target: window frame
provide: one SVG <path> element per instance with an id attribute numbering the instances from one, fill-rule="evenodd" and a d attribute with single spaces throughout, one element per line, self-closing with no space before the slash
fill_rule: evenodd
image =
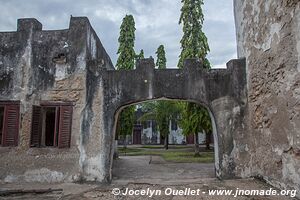
<path id="1" fill-rule="evenodd" d="M 33 148 L 70 148 L 71 144 L 72 125 L 73 117 L 73 110 L 75 103 L 73 102 L 52 101 L 51 101 L 42 101 L 41 100 L 40 105 L 37 106 L 41 108 L 41 113 L 43 114 L 45 109 L 48 108 L 55 108 L 55 119 L 54 138 L 53 146 L 41 146 L 42 140 L 41 142 L 42 134 L 45 134 L 43 130 L 44 126 L 47 126 L 42 121 L 46 119 L 42 115 L 42 119 L 39 123 L 42 123 L 38 125 L 41 130 L 38 130 L 38 136 L 40 139 L 38 140 L 39 144 L 37 145 L 32 143 L 33 131 L 33 125 L 31 129 L 31 134 L 30 147 Z M 63 131 L 61 127 L 62 126 L 62 122 L 60 121 L 64 120 L 62 117 L 62 113 L 64 109 L 68 109 L 66 110 L 69 111 L 69 116 L 68 120 L 70 120 L 68 138 L 68 143 L 66 144 L 62 144 L 65 142 L 61 140 L 62 134 Z M 32 113 L 32 119 L 33 117 L 33 113 Z M 32 106 L 36 106 L 38 105 L 34 105 Z"/>
<path id="2" fill-rule="evenodd" d="M 58 146 L 58 142 L 59 126 L 59 114 L 60 106 L 46 105 L 45 106 L 41 106 L 42 112 L 43 114 L 47 108 L 55 108 L 55 115 L 54 132 L 52 133 L 53 135 L 53 146 L 48 146 L 46 145 L 42 147 L 56 147 Z M 41 135 L 46 135 L 46 133 L 44 129 L 43 132 L 42 131 Z M 43 119 L 43 120 L 47 120 L 45 119 L 47 118 Z M 44 125 L 45 126 L 46 126 L 46 124 Z M 40 143 L 42 142 L 41 140 Z M 43 126 L 43 124 L 41 125 Z M 43 127 L 45 128 L 47 127 Z"/>

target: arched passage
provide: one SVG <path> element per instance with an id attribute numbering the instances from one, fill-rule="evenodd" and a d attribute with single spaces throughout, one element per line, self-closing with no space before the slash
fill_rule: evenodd
<path id="1" fill-rule="evenodd" d="M 217 131 L 217 127 L 215 123 L 215 120 L 214 115 L 211 110 L 207 105 L 204 105 L 194 101 L 190 101 L 179 99 L 171 99 L 163 98 L 160 98 L 156 99 L 150 99 L 153 100 L 164 100 L 177 101 L 192 102 L 202 106 L 206 108 L 208 111 L 210 115 L 210 119 L 212 124 L 212 132 L 214 140 L 214 161 L 215 173 L 216 177 L 220 177 L 220 172 L 219 153 L 219 135 Z M 122 106 L 117 109 L 115 113 L 114 121 L 113 134 L 113 138 L 116 138 L 116 135 L 117 123 L 119 119 L 120 114 L 123 109 L 130 106 L 135 105 L 149 101 L 151 100 L 147 100 L 145 101 L 138 102 L 131 104 Z M 110 170 L 112 170 L 113 166 L 113 159 L 111 162 Z"/>
<path id="2" fill-rule="evenodd" d="M 112 177 L 111 169 L 112 169 L 115 126 L 119 111 L 124 107 L 140 102 L 164 98 L 194 102 L 204 106 L 209 110 L 214 126 L 214 137 L 217 142 L 216 153 L 216 169 L 218 178 L 230 178 L 235 176 L 234 145 L 234 136 L 243 132 L 244 128 L 243 119 L 247 102 L 247 98 L 245 59 L 233 60 L 227 64 L 227 69 L 217 69 L 207 70 L 202 68 L 200 63 L 195 60 L 188 60 L 185 62 L 184 69 L 155 69 L 153 59 L 143 59 L 137 62 L 136 70 L 103 70 L 100 76 L 99 83 L 102 89 L 101 103 L 102 109 L 100 121 L 102 122 L 100 133 L 101 137 L 101 146 L 94 146 L 92 142 L 85 144 L 94 150 L 89 154 L 84 154 L 83 161 L 84 165 L 83 170 L 87 177 L 92 177 L 97 180 L 102 181 L 110 181 Z"/>

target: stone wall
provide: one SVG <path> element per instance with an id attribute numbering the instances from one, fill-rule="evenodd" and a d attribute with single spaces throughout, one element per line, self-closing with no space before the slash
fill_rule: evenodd
<path id="1" fill-rule="evenodd" d="M 300 4 L 299 0 L 234 0 L 237 35 L 238 53 L 239 57 L 246 57 L 247 63 L 248 103 L 249 103 L 248 118 L 249 131 L 243 141 L 244 151 L 239 151 L 239 158 L 245 166 L 236 167 L 242 176 L 261 176 L 270 183 L 281 188 L 294 188 L 300 191 Z M 240 141 L 237 145 L 243 146 Z"/>
<path id="2" fill-rule="evenodd" d="M 106 180 L 111 180 L 111 172 L 113 161 L 113 149 L 115 142 L 116 121 L 121 110 L 127 106 L 149 100 L 165 99 L 182 100 L 194 102 L 203 105 L 209 110 L 212 121 L 215 146 L 215 160 L 216 176 L 223 179 L 228 178 L 232 178 L 236 176 L 235 167 L 239 164 L 235 158 L 234 141 L 240 139 L 239 137 L 244 134 L 245 130 L 244 118 L 247 106 L 247 97 L 245 59 L 231 60 L 227 65 L 227 69 L 213 69 L 211 70 L 203 69 L 200 62 L 195 60 L 187 60 L 184 65 L 184 69 L 155 69 L 153 58 L 138 60 L 136 70 L 128 70 L 104 71 L 101 75 L 101 81 L 103 85 L 104 93 L 103 109 L 105 114 L 103 120 L 105 128 L 101 130 L 102 136 L 102 144 L 97 155 L 103 155 L 97 159 L 105 171 L 99 169 L 99 165 L 94 165 L 93 168 L 101 171 Z"/>
<path id="3" fill-rule="evenodd" d="M 21 108 L 20 113 L 20 120 L 19 143 L 17 147 L 0 147 L 0 179 L 7 182 L 20 181 L 57 182 L 66 181 L 78 181 L 84 179 L 84 163 L 86 159 L 86 137 L 89 133 L 89 124 L 93 127 L 93 135 L 100 136 L 99 131 L 101 125 L 100 114 L 101 104 L 99 94 L 93 87 L 91 76 L 96 76 L 102 68 L 109 70 L 114 69 L 110 59 L 86 17 L 72 17 L 70 21 L 70 28 L 63 30 L 42 30 L 42 24 L 35 19 L 19 19 L 17 31 L 13 32 L 0 32 L 0 101 L 11 100 L 19 100 Z M 32 105 L 39 105 L 43 101 L 74 102 L 72 124 L 71 145 L 70 149 L 46 148 L 30 148 L 31 121 L 32 115 Z M 100 140 L 95 140 L 98 145 L 100 145 Z M 97 96 L 97 101 L 92 100 Z"/>

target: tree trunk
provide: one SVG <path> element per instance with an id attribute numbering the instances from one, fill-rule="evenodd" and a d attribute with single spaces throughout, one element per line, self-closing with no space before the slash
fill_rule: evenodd
<path id="1" fill-rule="evenodd" d="M 208 132 L 206 132 L 206 136 L 205 140 L 206 144 L 206 149 L 209 150 L 210 150 L 210 144 L 211 142 L 210 137 L 210 133 Z"/>
<path id="2" fill-rule="evenodd" d="M 163 137 L 160 133 L 160 145 L 164 145 L 165 141 L 165 137 Z"/>
<path id="3" fill-rule="evenodd" d="M 195 150 L 194 148 L 195 152 L 195 156 L 200 156 L 199 142 L 198 137 L 198 133 L 194 133 L 194 140 Z"/>
<path id="4" fill-rule="evenodd" d="M 166 136 L 165 137 L 165 144 L 164 145 L 166 150 L 168 150 L 169 139 L 168 135 Z"/>

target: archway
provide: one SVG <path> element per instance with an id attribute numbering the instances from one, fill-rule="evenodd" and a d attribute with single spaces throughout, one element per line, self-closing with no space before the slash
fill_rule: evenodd
<path id="1" fill-rule="evenodd" d="M 218 177 L 220 176 L 219 163 L 219 148 L 218 150 L 219 144 L 219 135 L 217 132 L 214 116 L 210 109 L 207 105 L 203 105 L 203 103 L 201 106 L 205 107 L 208 111 L 210 115 L 210 119 L 212 124 L 212 132 L 214 140 L 213 153 L 214 151 L 214 172 L 215 176 L 211 176 L 208 178 L 214 177 Z M 179 101 L 188 102 L 190 101 L 176 99 L 158 98 L 159 99 L 155 99 L 139 102 L 138 102 L 128 105 L 122 106 L 116 111 L 115 116 L 114 126 L 113 133 L 114 133 L 113 138 L 116 138 L 117 130 L 116 132 L 118 122 L 120 115 L 121 111 L 126 108 L 130 106 L 139 105 L 146 102 L 153 101 L 165 100 L 174 101 Z M 199 169 L 198 167 L 197 174 L 201 169 L 201 165 Z M 191 165 L 193 165 L 193 163 L 191 163 L 187 162 Z M 111 166 L 111 168 L 112 170 L 113 166 Z M 197 102 L 193 102 L 193 103 L 197 103 L 198 104 Z M 113 149 L 116 149 L 116 145 L 115 148 Z M 207 166 L 204 167 L 207 168 Z"/>
<path id="2" fill-rule="evenodd" d="M 103 122 L 104 126 L 102 138 L 103 144 L 100 150 L 103 157 L 100 161 L 102 175 L 105 180 L 110 181 L 112 177 L 111 172 L 113 159 L 114 134 L 116 117 L 121 108 L 135 103 L 149 100 L 165 98 L 168 99 L 176 99 L 194 102 L 203 105 L 209 109 L 211 115 L 214 120 L 214 130 L 216 138 L 218 142 L 216 161 L 218 166 L 216 166 L 218 178 L 231 178 L 235 176 L 234 147 L 234 135 L 238 134 L 244 131 L 243 119 L 247 102 L 246 74 L 245 59 L 231 60 L 227 65 L 227 69 L 218 69 L 206 70 L 201 67 L 201 63 L 195 60 L 186 60 L 183 70 L 177 69 L 167 69 L 159 70 L 155 68 L 153 59 L 142 59 L 137 62 L 136 70 L 107 70 L 102 72 L 103 98 L 103 114 Z"/>
<path id="3" fill-rule="evenodd" d="M 99 127 L 99 140 L 101 145 L 93 140 L 89 140 L 83 144 L 81 161 L 84 176 L 91 180 L 104 181 L 109 182 L 112 178 L 112 168 L 115 138 L 114 138 L 116 118 L 120 109 L 129 105 L 145 101 L 165 98 L 181 100 L 193 102 L 203 105 L 208 109 L 213 120 L 215 136 L 218 143 L 217 147 L 216 164 L 217 177 L 221 179 L 234 177 L 236 172 L 235 153 L 236 149 L 234 139 L 243 133 L 245 129 L 244 120 L 247 104 L 246 70 L 245 59 L 232 60 L 227 63 L 227 69 L 215 69 L 207 70 L 202 68 L 201 63 L 195 60 L 186 60 L 183 69 L 155 69 L 154 62 L 152 58 L 139 60 L 135 70 L 111 70 L 101 69 L 101 73 L 93 72 L 88 79 L 95 80 L 95 84 L 90 87 L 87 92 L 93 93 L 99 88 L 97 99 L 101 108 L 101 112 L 97 113 L 98 118 L 101 123 Z"/>

